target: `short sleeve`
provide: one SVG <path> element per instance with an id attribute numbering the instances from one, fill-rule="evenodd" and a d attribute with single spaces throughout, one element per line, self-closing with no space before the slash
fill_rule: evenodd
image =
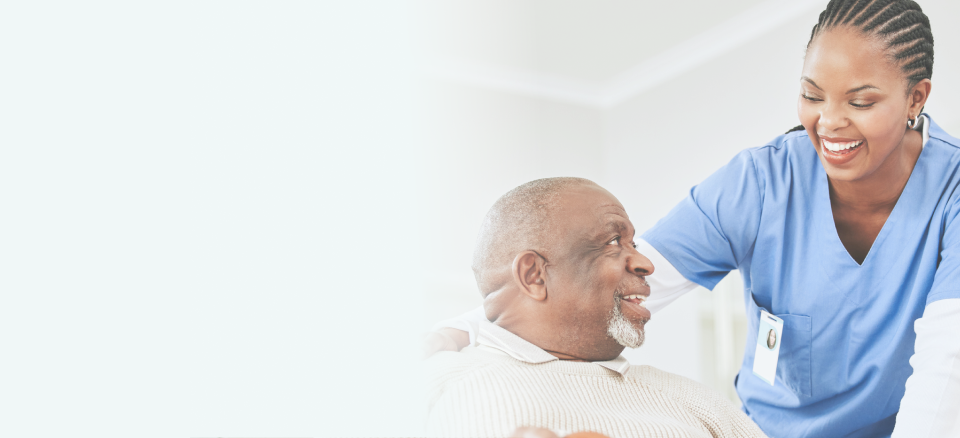
<path id="1" fill-rule="evenodd" d="M 642 237 L 654 247 L 686 278 L 711 290 L 730 271 L 737 268 L 752 249 L 758 233 L 762 205 L 761 186 L 755 162 L 751 154 L 753 149 L 742 151 L 730 162 L 691 190 L 689 195 Z"/>
<path id="2" fill-rule="evenodd" d="M 935 275 L 933 284 L 927 296 L 926 305 L 943 299 L 960 298 L 960 216 L 960 197 L 951 204 L 951 208 L 945 213 L 950 217 L 944 221 L 945 225 L 940 246 L 940 258 Z"/>

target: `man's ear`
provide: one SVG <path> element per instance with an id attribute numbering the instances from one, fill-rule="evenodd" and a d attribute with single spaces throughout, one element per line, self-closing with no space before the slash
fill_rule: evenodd
<path id="1" fill-rule="evenodd" d="M 524 251 L 517 255 L 513 261 L 512 272 L 515 282 L 522 293 L 538 301 L 542 301 L 546 299 L 547 295 L 547 290 L 545 280 L 545 260 L 534 251 Z"/>

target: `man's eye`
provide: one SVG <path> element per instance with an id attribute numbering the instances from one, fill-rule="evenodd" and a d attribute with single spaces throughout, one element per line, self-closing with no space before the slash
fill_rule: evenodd
<path id="1" fill-rule="evenodd" d="M 619 247 L 620 243 L 620 237 L 615 237 L 617 238 L 612 239 L 608 244 L 618 245 Z"/>
<path id="2" fill-rule="evenodd" d="M 638 245 L 634 242 L 631 242 L 632 247 L 635 249 L 637 249 Z"/>

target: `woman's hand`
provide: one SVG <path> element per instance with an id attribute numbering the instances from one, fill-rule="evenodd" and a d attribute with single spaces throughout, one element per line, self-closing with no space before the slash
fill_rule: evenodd
<path id="1" fill-rule="evenodd" d="M 548 429 L 533 427 L 519 427 L 510 434 L 510 438 L 559 438 L 557 434 Z"/>
<path id="2" fill-rule="evenodd" d="M 545 428 L 533 427 L 519 427 L 510 434 L 510 438 L 560 438 L 557 434 L 550 430 Z M 585 431 L 583 432 L 578 432 L 567 435 L 563 438 L 610 438 L 605 435 L 594 432 Z"/>
<path id="3" fill-rule="evenodd" d="M 440 351 L 458 351 L 465 347 L 469 344 L 469 335 L 466 331 L 450 328 L 444 328 L 428 333 L 424 338 L 422 347 L 423 349 L 423 358 L 427 358 Z"/>

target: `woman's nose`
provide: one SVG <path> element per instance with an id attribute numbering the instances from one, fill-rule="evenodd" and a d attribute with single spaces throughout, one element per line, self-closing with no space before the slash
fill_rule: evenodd
<path id="1" fill-rule="evenodd" d="M 833 132 L 845 126 L 846 117 L 843 111 L 834 104 L 828 104 L 821 110 L 818 124 L 824 131 Z"/>

